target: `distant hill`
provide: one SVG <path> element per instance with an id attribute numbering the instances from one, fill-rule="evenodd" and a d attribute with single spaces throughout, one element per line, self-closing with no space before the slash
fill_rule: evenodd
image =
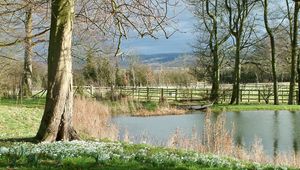
<path id="1" fill-rule="evenodd" d="M 196 61 L 196 57 L 194 57 L 192 53 L 164 53 L 166 54 L 161 54 L 141 55 L 137 56 L 137 59 L 139 63 L 148 65 L 152 67 L 154 69 L 159 69 L 162 67 L 172 68 L 176 68 L 180 67 L 181 68 L 186 67 L 190 67 Z M 78 69 L 82 69 L 85 65 L 85 61 L 74 58 L 73 62 L 74 68 Z M 120 66 L 126 69 L 129 65 L 130 60 L 129 58 L 125 56 L 120 61 Z"/>
<path id="2" fill-rule="evenodd" d="M 148 65 L 155 69 L 157 69 L 161 67 L 161 66 L 166 67 L 188 67 L 192 65 L 196 60 L 196 58 L 190 53 L 166 53 L 164 54 L 158 54 L 144 55 L 140 55 L 138 58 L 140 63 Z M 127 67 L 128 65 L 128 59 L 125 57 L 121 63 L 122 66 Z"/>

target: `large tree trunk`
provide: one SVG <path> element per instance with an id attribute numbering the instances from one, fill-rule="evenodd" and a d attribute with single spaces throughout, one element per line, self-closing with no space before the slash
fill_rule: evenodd
<path id="1" fill-rule="evenodd" d="M 278 83 L 277 79 L 276 62 L 276 56 L 275 39 L 273 33 L 273 32 L 269 26 L 268 17 L 268 0 L 264 0 L 264 20 L 265 28 L 267 32 L 270 39 L 271 51 L 271 57 L 272 69 L 273 85 L 274 101 L 274 105 L 278 105 L 279 104 L 278 93 Z"/>
<path id="2" fill-rule="evenodd" d="M 293 23 L 293 38 L 291 46 L 292 50 L 291 59 L 291 74 L 289 90 L 289 95 L 288 104 L 290 104 L 290 105 L 294 103 L 294 94 L 296 79 L 296 61 L 298 41 L 297 42 L 298 34 L 298 20 L 299 6 L 298 2 L 295 2 L 294 12 Z"/>
<path id="3" fill-rule="evenodd" d="M 33 10 L 31 5 L 29 3 L 29 5 L 26 10 L 25 27 L 25 31 L 26 35 L 24 43 L 25 48 L 24 63 L 23 73 L 22 82 L 22 86 L 20 90 L 20 95 L 23 96 L 27 96 L 27 97 L 32 95 L 32 50 L 33 46 L 32 41 L 32 12 Z"/>
<path id="4" fill-rule="evenodd" d="M 74 0 L 52 0 L 52 8 L 50 38 L 48 54 L 48 84 L 46 102 L 44 113 L 36 138 L 41 141 L 47 141 L 52 142 L 58 140 L 68 140 L 77 139 L 78 137 L 72 126 L 73 89 L 72 88 L 72 68 L 71 47 L 74 6 Z"/>

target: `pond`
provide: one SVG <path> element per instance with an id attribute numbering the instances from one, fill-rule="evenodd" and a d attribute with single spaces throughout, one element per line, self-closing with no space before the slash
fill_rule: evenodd
<path id="1" fill-rule="evenodd" d="M 280 111 L 242 111 L 240 112 L 229 112 L 225 113 L 226 121 L 226 129 L 231 130 L 233 126 L 235 130 L 234 137 L 235 142 L 239 144 L 243 144 L 246 148 L 250 147 L 256 138 L 262 139 L 262 143 L 265 153 L 272 155 L 277 152 L 289 152 L 293 151 L 298 152 L 300 148 L 300 112 Z M 180 131 L 187 135 L 191 135 L 194 129 L 199 134 L 201 134 L 203 130 L 205 117 L 205 113 L 201 112 L 194 112 L 191 114 L 181 115 L 146 117 L 132 117 L 128 116 L 114 117 L 113 121 L 118 125 L 121 130 L 121 135 L 128 131 L 129 136 L 134 136 L 133 142 L 141 142 L 141 140 L 146 140 L 156 144 L 163 144 L 169 139 L 171 135 L 175 133 L 176 129 L 180 129 Z M 221 114 L 213 113 L 211 118 L 214 119 Z"/>

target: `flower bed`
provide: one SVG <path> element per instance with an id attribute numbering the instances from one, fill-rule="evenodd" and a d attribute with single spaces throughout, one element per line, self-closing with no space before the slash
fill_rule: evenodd
<path id="1" fill-rule="evenodd" d="M 205 167 L 210 167 L 230 169 L 289 169 L 288 167 L 280 166 L 264 165 L 242 161 L 232 158 L 216 156 L 217 155 L 204 155 L 199 153 L 188 151 L 184 151 L 151 147 L 146 145 L 135 145 L 117 142 L 103 142 L 81 141 L 72 141 L 70 142 L 42 143 L 38 144 L 24 143 L 17 143 L 9 147 L 0 147 L 0 160 L 5 160 L 7 165 L 11 167 L 16 167 L 25 162 L 27 166 L 31 166 L 38 167 L 42 162 L 49 161 L 55 161 L 57 165 L 67 159 L 86 158 L 93 160 L 95 164 L 112 164 L 116 161 L 125 163 L 132 162 L 136 162 L 141 163 L 150 167 L 159 167 L 164 168 L 181 166 L 190 167 L 188 166 Z"/>

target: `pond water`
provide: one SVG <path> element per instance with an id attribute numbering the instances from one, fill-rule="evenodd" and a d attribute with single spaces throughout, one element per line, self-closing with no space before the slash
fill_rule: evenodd
<path id="1" fill-rule="evenodd" d="M 261 138 L 264 150 L 267 154 L 272 155 L 276 152 L 289 152 L 293 151 L 298 152 L 300 148 L 300 112 L 280 111 L 242 111 L 240 112 L 229 112 L 225 113 L 226 121 L 226 129 L 231 130 L 233 123 L 235 130 L 234 139 L 236 143 L 242 144 L 248 148 L 251 146 L 255 138 Z M 145 139 L 146 140 L 156 144 L 164 144 L 177 129 L 187 135 L 191 135 L 195 129 L 198 134 L 201 134 L 203 130 L 205 117 L 205 113 L 201 112 L 193 112 L 193 114 L 168 116 L 142 117 L 130 117 L 128 116 L 114 117 L 113 121 L 118 125 L 121 130 L 121 135 L 128 131 L 129 136 L 134 136 L 133 142 L 140 142 Z M 221 114 L 213 113 L 211 118 L 214 119 Z"/>

